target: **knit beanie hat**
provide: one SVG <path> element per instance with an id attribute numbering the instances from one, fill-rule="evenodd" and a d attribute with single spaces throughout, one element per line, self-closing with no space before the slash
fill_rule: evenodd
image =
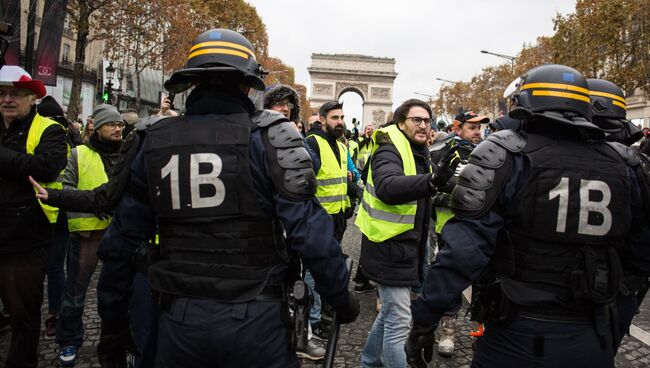
<path id="1" fill-rule="evenodd" d="M 48 95 L 49 96 L 45 96 L 37 106 L 37 110 L 38 114 L 44 117 L 50 117 L 63 116 L 64 113 L 60 105 L 53 97 Z"/>
<path id="2" fill-rule="evenodd" d="M 96 106 L 93 112 L 94 123 L 93 128 L 95 130 L 99 129 L 103 125 L 107 123 L 116 122 L 123 122 L 122 116 L 119 112 L 116 107 L 108 104 L 101 104 Z"/>

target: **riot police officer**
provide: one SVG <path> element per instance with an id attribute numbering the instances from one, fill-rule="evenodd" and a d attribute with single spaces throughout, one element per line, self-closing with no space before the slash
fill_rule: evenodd
<path id="1" fill-rule="evenodd" d="M 587 79 L 589 88 L 592 107 L 592 122 L 606 132 L 608 141 L 611 146 L 624 152 L 636 153 L 636 151 L 627 149 L 621 146 L 630 146 L 642 138 L 643 134 L 632 122 L 626 119 L 626 100 L 622 90 L 615 84 L 609 81 L 600 79 Z M 628 333 L 632 320 L 648 289 L 649 285 L 648 278 L 634 274 L 628 270 L 624 270 L 621 286 L 621 290 L 616 301 L 619 330 L 613 336 L 615 349 L 615 353 L 620 344 L 625 333 Z M 647 184 L 650 183 L 650 158 L 644 154 L 638 153 L 639 164 L 637 168 L 639 178 L 646 179 L 646 197 L 650 197 L 650 189 Z"/>
<path id="2" fill-rule="evenodd" d="M 638 164 L 627 149 L 615 149 L 604 141 L 604 132 L 592 123 L 588 85 L 584 77 L 574 69 L 560 65 L 543 65 L 529 71 L 513 83 L 514 92 L 506 91 L 514 105 L 509 116 L 524 121 L 525 135 L 509 130 L 494 133 L 474 150 L 453 191 L 451 204 L 455 214 L 442 231 L 443 248 L 429 271 L 423 294 L 413 305 L 414 324 L 406 346 L 408 361 L 414 366 L 422 366 L 431 355 L 434 327 L 445 311 L 456 307 L 460 293 L 473 281 L 473 318 L 486 324 L 485 335 L 478 341 L 472 367 L 577 367 L 613 367 L 613 353 L 610 329 L 611 308 L 618 293 L 623 269 L 641 275 L 650 275 L 650 239 L 646 215 L 649 207 L 642 194 L 643 183 L 635 171 Z"/>
<path id="3" fill-rule="evenodd" d="M 157 367 L 230 367 L 293 367 L 299 365 L 294 350 L 290 345 L 286 327 L 285 293 L 290 260 L 297 255 L 314 276 L 317 290 L 336 310 L 343 323 L 354 321 L 358 313 L 358 303 L 346 288 L 347 272 L 340 248 L 334 238 L 331 220 L 315 198 L 315 177 L 309 156 L 293 123 L 278 113 L 267 111 L 257 113 L 247 94 L 251 88 L 263 91 L 262 72 L 249 41 L 237 32 L 215 28 L 196 37 L 190 51 L 186 67 L 173 74 L 164 87 L 172 93 L 194 87 L 187 98 L 186 115 L 163 119 L 150 128 L 132 164 L 129 182 L 104 241 L 107 245 L 139 243 L 156 231 L 159 236 L 160 259 L 149 268 L 150 285 L 157 293 L 162 309 L 159 327 Z"/>

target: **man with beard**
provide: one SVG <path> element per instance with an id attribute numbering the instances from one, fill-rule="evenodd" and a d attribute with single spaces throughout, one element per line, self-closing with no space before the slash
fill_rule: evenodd
<path id="1" fill-rule="evenodd" d="M 478 115 L 469 109 L 457 115 L 453 123 L 453 133 L 440 144 L 434 144 L 430 148 L 432 162 L 436 164 L 454 149 L 460 162 L 454 174 L 449 181 L 439 188 L 439 193 L 434 197 L 435 215 L 435 225 L 436 239 L 440 239 L 440 234 L 443 226 L 453 216 L 449 204 L 450 195 L 457 182 L 459 174 L 468 161 L 471 152 L 481 140 L 480 130 L 482 124 L 489 123 L 489 118 Z M 454 350 L 454 342 L 456 311 L 444 316 L 441 323 L 442 332 L 438 346 L 438 354 L 445 357 L 450 357 Z"/>
<path id="2" fill-rule="evenodd" d="M 317 172 L 317 187 L 316 196 L 323 207 L 333 220 L 334 226 L 334 236 L 340 245 L 346 226 L 345 209 L 350 206 L 349 199 L 347 195 L 347 179 L 348 175 L 347 164 L 348 151 L 345 145 L 339 141 L 345 132 L 344 123 L 343 105 L 335 101 L 331 101 L 322 105 L 319 110 L 319 120 L 324 130 L 315 130 L 306 139 L 308 145 L 319 159 L 320 167 Z M 319 297 L 312 287 L 315 302 L 310 312 L 310 322 L 314 336 L 323 340 L 329 338 L 329 326 L 321 320 Z M 309 271 L 306 271 L 305 281 L 309 286 L 313 285 Z"/>
<path id="3" fill-rule="evenodd" d="M 315 132 L 307 137 L 307 143 L 320 159 L 321 166 L 317 173 L 317 191 L 316 195 L 323 207 L 333 219 L 335 228 L 334 236 L 340 243 L 342 239 L 346 226 L 344 210 L 348 206 L 347 193 L 347 149 L 344 144 L 338 141 L 343 135 L 345 131 L 344 123 L 343 104 L 332 100 L 322 105 L 319 110 L 320 120 L 324 130 Z"/>
<path id="4" fill-rule="evenodd" d="M 436 193 L 435 185 L 446 183 L 452 171 L 439 169 L 436 177 L 432 173 L 431 165 L 426 145 L 431 127 L 431 108 L 424 101 L 413 99 L 405 102 L 395 111 L 395 123 L 378 130 L 373 137 L 375 150 L 371 156 L 366 187 L 356 221 L 362 235 L 360 263 L 365 276 L 376 283 L 382 304 L 362 353 L 361 360 L 362 367 L 406 367 L 406 358 L 403 348 L 407 338 L 411 319 L 410 304 L 410 291 L 412 287 L 420 285 L 424 277 L 422 272 L 430 217 L 430 196 Z"/>

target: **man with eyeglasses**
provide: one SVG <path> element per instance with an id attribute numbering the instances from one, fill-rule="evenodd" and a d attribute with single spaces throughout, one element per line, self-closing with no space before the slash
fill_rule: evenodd
<path id="1" fill-rule="evenodd" d="M 431 205 L 430 197 L 436 193 L 436 186 L 446 183 L 453 171 L 448 164 L 433 174 L 429 154 L 426 146 L 431 126 L 432 111 L 429 105 L 421 100 L 411 99 L 399 106 L 394 113 L 394 123 L 375 132 L 373 136 L 373 152 L 370 159 L 366 188 L 356 221 L 362 235 L 360 263 L 365 276 L 376 283 L 382 305 L 373 325 L 361 356 L 362 367 L 405 367 L 407 363 L 404 348 L 411 322 L 410 299 L 410 288 L 423 284 L 423 271 Z"/>
<path id="2" fill-rule="evenodd" d="M 98 262 L 97 251 L 103 235 L 111 220 L 108 216 L 100 218 L 93 213 L 67 212 L 70 236 L 66 285 L 56 330 L 56 341 L 60 347 L 58 362 L 60 366 L 73 366 L 77 359 L 77 349 L 82 345 L 84 332 L 82 319 L 87 289 Z M 77 191 L 79 199 L 87 198 L 88 192 L 108 182 L 108 176 L 117 161 L 122 143 L 122 131 L 125 125 L 118 110 L 113 105 L 101 104 L 94 109 L 94 130 L 87 144 L 76 147 L 71 151 L 63 178 L 63 187 L 74 191 L 67 191 L 69 199 L 73 201 Z"/>
<path id="3" fill-rule="evenodd" d="M 439 193 L 434 197 L 435 215 L 434 213 L 436 239 L 440 239 L 441 230 L 447 221 L 454 216 L 449 205 L 449 198 L 462 169 L 468 162 L 469 157 L 472 151 L 481 140 L 481 124 L 488 124 L 490 119 L 485 116 L 480 116 L 470 109 L 460 112 L 455 118 L 451 128 L 453 132 L 443 141 L 433 145 L 429 148 L 432 161 L 435 165 L 443 158 L 453 152 L 460 161 L 453 175 L 448 182 L 441 186 Z M 455 347 L 456 311 L 447 313 L 442 319 L 440 325 L 442 330 L 437 349 L 438 354 L 444 357 L 452 357 Z"/>
<path id="4" fill-rule="evenodd" d="M 26 178 L 31 175 L 45 187 L 61 187 L 58 177 L 66 164 L 67 149 L 65 129 L 59 124 L 38 114 L 36 110 L 36 100 L 45 96 L 46 92 L 43 82 L 32 79 L 30 75 L 18 66 L 6 65 L 0 68 L 0 112 L 2 119 L 0 126 L 0 296 L 11 319 L 12 335 L 6 362 L 7 367 L 36 367 L 38 363 L 38 346 L 41 322 L 41 306 L 43 299 L 43 284 L 45 275 L 46 249 L 50 243 L 58 214 L 58 209 L 47 206 L 37 201 L 32 186 Z"/>
<path id="5" fill-rule="evenodd" d="M 296 123 L 300 120 L 300 103 L 298 93 L 288 85 L 279 84 L 268 88 L 265 92 L 264 97 L 264 108 L 279 112 L 285 116 L 288 119 Z"/>

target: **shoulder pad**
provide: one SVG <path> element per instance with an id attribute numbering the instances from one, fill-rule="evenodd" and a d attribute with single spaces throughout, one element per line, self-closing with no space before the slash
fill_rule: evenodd
<path id="1" fill-rule="evenodd" d="M 272 110 L 262 110 L 254 113 L 251 118 L 256 125 L 261 128 L 267 127 L 277 122 L 289 122 L 289 120 L 280 113 Z"/>
<path id="2" fill-rule="evenodd" d="M 488 139 L 478 145 L 471 153 L 469 159 L 469 163 L 472 163 L 482 167 L 495 169 L 501 167 L 505 162 L 507 155 L 507 150 L 503 147 L 492 140 Z"/>
<path id="3" fill-rule="evenodd" d="M 283 117 L 284 121 L 271 125 L 263 135 L 267 153 L 269 167 L 271 171 L 271 177 L 279 193 L 288 199 L 297 200 L 303 200 L 313 198 L 316 191 L 316 176 L 314 172 L 311 157 L 304 144 L 303 138 L 297 130 L 293 122 L 290 122 Z"/>
<path id="4" fill-rule="evenodd" d="M 639 153 L 633 149 L 621 143 L 617 142 L 607 141 L 609 142 L 604 142 L 611 147 L 625 160 L 627 164 L 631 166 L 635 166 L 639 165 Z"/>
<path id="5" fill-rule="evenodd" d="M 479 190 L 486 190 L 490 188 L 494 182 L 495 174 L 494 169 L 487 168 L 471 163 L 464 167 L 458 179 L 457 183 L 466 187 Z"/>
<path id="6" fill-rule="evenodd" d="M 164 119 L 169 118 L 169 116 L 148 116 L 150 117 L 145 117 L 138 120 L 134 125 L 135 128 L 140 131 L 144 131 L 146 130 L 158 122 Z"/>
<path id="7" fill-rule="evenodd" d="M 303 139 L 293 122 L 288 121 L 286 120 L 272 125 L 268 128 L 268 138 L 272 146 L 276 148 L 285 148 L 303 146 Z"/>
<path id="8" fill-rule="evenodd" d="M 516 132 L 512 130 L 502 130 L 489 135 L 486 141 L 490 141 L 495 143 L 507 150 L 511 152 L 521 152 L 526 145 L 526 141 L 525 137 Z"/>

